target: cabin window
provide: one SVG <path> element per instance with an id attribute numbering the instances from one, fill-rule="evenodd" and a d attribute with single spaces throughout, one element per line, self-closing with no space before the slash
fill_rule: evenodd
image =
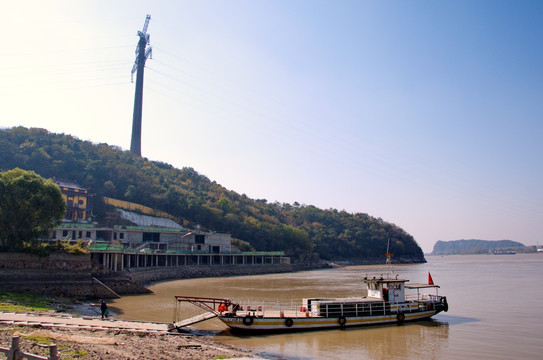
<path id="1" fill-rule="evenodd" d="M 371 290 L 378 290 L 378 287 L 376 283 L 368 283 L 368 288 Z"/>

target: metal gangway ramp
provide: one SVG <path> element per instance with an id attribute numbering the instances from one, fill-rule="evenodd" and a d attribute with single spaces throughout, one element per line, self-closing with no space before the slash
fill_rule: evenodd
<path id="1" fill-rule="evenodd" d="M 184 327 L 204 321 L 218 316 L 218 315 L 212 312 L 205 312 L 207 313 L 200 314 L 187 319 L 172 323 L 175 328 L 179 328 Z"/>
<path id="2" fill-rule="evenodd" d="M 216 317 L 224 313 L 230 306 L 234 305 L 229 299 L 185 296 L 175 296 L 176 302 L 176 309 L 174 315 L 174 319 L 172 327 L 178 329 Z M 182 303 L 189 303 L 207 311 L 206 312 L 187 319 L 180 319 L 181 311 L 179 305 Z"/>

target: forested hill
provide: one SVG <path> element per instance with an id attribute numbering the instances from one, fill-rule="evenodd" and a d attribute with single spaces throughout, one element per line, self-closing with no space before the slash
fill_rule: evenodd
<path id="1" fill-rule="evenodd" d="M 269 203 L 265 200 L 254 200 L 227 189 L 190 168 L 177 169 L 167 164 L 141 158 L 113 146 L 82 141 L 69 135 L 49 133 L 46 129 L 9 128 L 0 130 L 0 172 L 17 167 L 34 171 L 44 177 L 72 180 L 96 193 L 95 214 L 98 219 L 104 221 L 107 207 L 101 201 L 102 195 L 139 203 L 168 213 L 184 220 L 189 227 L 199 224 L 207 230 L 230 233 L 235 238 L 249 242 L 256 250 L 282 250 L 295 258 L 306 259 L 317 254 L 323 259 L 363 261 L 367 259 L 383 259 L 387 248 L 387 239 L 390 238 L 390 249 L 396 256 L 424 262 L 423 252 L 411 235 L 395 225 L 362 213 L 354 214 L 333 209 L 323 210 L 314 206 L 282 203 Z"/>

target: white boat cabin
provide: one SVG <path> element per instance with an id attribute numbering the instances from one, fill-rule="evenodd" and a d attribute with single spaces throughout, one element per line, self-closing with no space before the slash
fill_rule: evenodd
<path id="1" fill-rule="evenodd" d="M 364 278 L 363 282 L 367 285 L 367 298 L 376 300 L 387 301 L 390 303 L 401 303 L 405 302 L 405 283 L 410 280 L 396 279 L 391 279 L 375 278 L 372 279 Z"/>

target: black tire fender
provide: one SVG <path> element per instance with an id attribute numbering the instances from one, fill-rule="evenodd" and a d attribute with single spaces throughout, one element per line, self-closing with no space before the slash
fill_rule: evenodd
<path id="1" fill-rule="evenodd" d="M 254 318 L 250 315 L 246 315 L 243 319 L 243 324 L 247 326 L 251 326 L 253 324 Z"/>
<path id="2" fill-rule="evenodd" d="M 338 322 L 341 327 L 345 326 L 346 322 L 347 322 L 345 317 L 342 316 L 338 318 Z"/>
<path id="3" fill-rule="evenodd" d="M 400 311 L 397 315 L 397 321 L 400 323 L 404 321 L 405 321 L 405 315 L 401 312 Z"/>
<path id="4" fill-rule="evenodd" d="M 447 302 L 446 298 L 442 298 L 443 308 L 444 311 L 447 312 L 449 307 Z"/>
<path id="5" fill-rule="evenodd" d="M 285 326 L 290 327 L 294 324 L 293 320 L 291 318 L 287 318 L 285 321 Z"/>

